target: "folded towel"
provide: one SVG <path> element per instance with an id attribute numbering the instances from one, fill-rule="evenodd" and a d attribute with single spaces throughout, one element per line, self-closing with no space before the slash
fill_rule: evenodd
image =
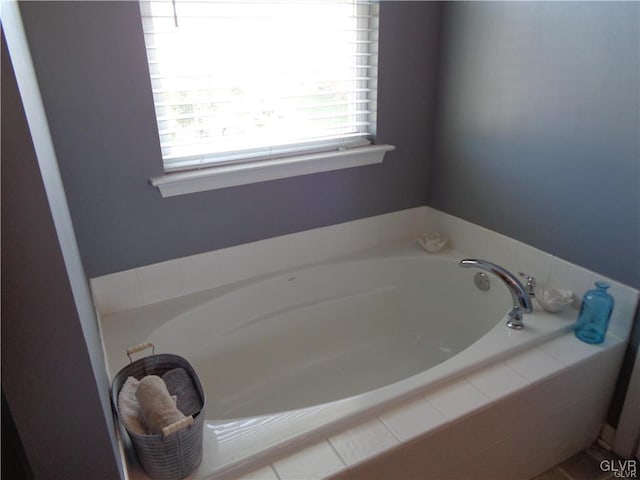
<path id="1" fill-rule="evenodd" d="M 120 390 L 118 397 L 118 410 L 123 423 L 128 430 L 140 435 L 147 435 L 147 430 L 143 423 L 143 418 L 140 409 L 139 403 L 136 397 L 136 392 L 138 388 L 139 382 L 135 377 L 128 377 Z"/>
<path id="2" fill-rule="evenodd" d="M 165 382 L 159 377 L 152 374 L 141 379 L 136 392 L 136 395 L 144 422 L 150 434 L 157 434 L 162 433 L 162 429 L 176 422 L 184 419 L 185 415 L 178 410 L 168 391 Z"/>
<path id="3" fill-rule="evenodd" d="M 185 416 L 194 415 L 202 409 L 202 401 L 198 392 L 188 372 L 183 368 L 175 368 L 164 373 L 162 377 L 170 394 L 177 396 L 177 407 Z"/>

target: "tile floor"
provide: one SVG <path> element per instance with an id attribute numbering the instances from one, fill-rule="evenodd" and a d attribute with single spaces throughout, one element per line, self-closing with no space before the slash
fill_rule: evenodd
<path id="1" fill-rule="evenodd" d="M 639 462 L 625 463 L 625 460 L 612 453 L 607 451 L 595 443 L 594 445 L 550 469 L 531 480 L 606 480 L 616 478 L 640 478 Z M 623 472 L 621 467 L 627 464 L 630 468 Z M 603 471 L 601 464 L 606 468 L 611 471 Z M 635 472 L 631 470 L 635 468 Z"/>

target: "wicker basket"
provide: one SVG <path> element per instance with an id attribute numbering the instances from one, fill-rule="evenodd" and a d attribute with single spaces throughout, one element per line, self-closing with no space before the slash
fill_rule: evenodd
<path id="1" fill-rule="evenodd" d="M 153 354 L 135 361 L 118 372 L 112 381 L 111 394 L 112 404 L 118 419 L 128 434 L 131 440 L 139 461 L 146 473 L 155 479 L 164 480 L 176 480 L 184 478 L 196 469 L 202 460 L 202 447 L 204 416 L 206 398 L 200 382 L 192 366 L 182 357 L 170 354 Z M 192 424 L 168 435 L 161 434 L 153 435 L 141 435 L 126 428 L 118 410 L 118 395 L 127 378 L 131 376 L 139 380 L 148 375 L 155 375 L 162 376 L 165 372 L 180 367 L 184 368 L 189 374 L 202 401 L 202 409 L 194 415 Z M 153 348 L 153 344 L 143 344 L 127 350 L 130 360 L 131 354 L 149 348 Z"/>

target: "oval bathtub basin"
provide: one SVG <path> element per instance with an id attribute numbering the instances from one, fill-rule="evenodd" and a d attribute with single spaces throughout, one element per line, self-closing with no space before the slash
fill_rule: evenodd
<path id="1" fill-rule="evenodd" d="M 484 335 L 501 321 L 511 304 L 511 296 L 496 278 L 489 292 L 482 292 L 474 286 L 472 270 L 459 268 L 455 259 L 444 257 L 413 256 L 349 261 L 316 266 L 252 283 L 207 301 L 162 324 L 148 336 L 160 351 L 169 351 L 188 358 L 198 373 L 207 394 L 207 418 L 224 419 L 249 417 L 302 408 L 352 396 L 394 383 L 429 369 L 459 353 Z"/>

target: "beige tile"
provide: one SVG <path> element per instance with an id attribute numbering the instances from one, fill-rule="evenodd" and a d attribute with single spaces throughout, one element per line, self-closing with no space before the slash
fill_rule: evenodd
<path id="1" fill-rule="evenodd" d="M 489 234 L 487 230 L 472 223 L 451 216 L 446 227 L 449 235 L 452 248 L 474 258 L 486 258 L 488 249 L 488 238 Z"/>
<path id="2" fill-rule="evenodd" d="M 527 384 L 527 380 L 505 364 L 497 364 L 473 374 L 467 377 L 467 380 L 485 395 L 493 400 L 501 398 L 521 388 Z"/>
<path id="3" fill-rule="evenodd" d="M 623 339 L 627 338 L 631 330 L 639 297 L 638 291 L 617 282 L 611 280 L 607 280 L 611 285 L 609 292 L 613 297 L 615 302 L 614 309 L 611 316 L 609 327 L 609 331 Z"/>
<path id="4" fill-rule="evenodd" d="M 271 466 L 268 465 L 264 467 L 253 471 L 238 478 L 237 480 L 280 480 L 276 474 Z"/>
<path id="5" fill-rule="evenodd" d="M 429 393 L 426 398 L 430 404 L 431 404 L 447 418 L 453 420 L 480 408 L 487 403 L 488 397 L 482 393 L 470 383 L 465 380 L 461 380 Z"/>
<path id="6" fill-rule="evenodd" d="M 207 290 L 222 285 L 223 281 L 220 275 L 219 262 L 219 256 L 216 251 L 185 257 L 179 260 L 185 294 Z"/>
<path id="7" fill-rule="evenodd" d="M 583 268 L 563 260 L 557 257 L 552 257 L 549 284 L 551 288 L 570 290 L 574 293 L 574 299 L 573 306 L 579 308 L 584 293 L 589 289 L 593 273 Z"/>
<path id="8" fill-rule="evenodd" d="M 486 259 L 501 266 L 506 269 L 517 274 L 517 272 L 522 270 L 518 265 L 518 248 L 519 242 L 505 236 L 489 230 L 488 236 L 487 255 Z"/>
<path id="9" fill-rule="evenodd" d="M 135 269 L 99 277 L 91 280 L 91 290 L 95 305 L 100 314 L 104 315 L 138 307 L 142 305 L 142 295 L 139 280 Z"/>
<path id="10" fill-rule="evenodd" d="M 441 479 L 446 478 L 446 472 L 450 470 L 450 466 L 456 447 L 449 442 L 446 435 L 439 434 L 410 442 L 400 448 L 376 457 L 372 460 L 358 465 L 352 468 L 345 474 L 337 476 L 333 480 L 343 479 L 348 480 L 407 480 L 430 479 Z"/>
<path id="11" fill-rule="evenodd" d="M 384 414 L 380 417 L 383 422 L 400 441 L 404 442 L 424 434 L 429 431 L 446 423 L 447 421 L 446 417 L 423 398 L 401 406 Z"/>
<path id="12" fill-rule="evenodd" d="M 554 374 L 563 366 L 561 362 L 547 354 L 543 351 L 537 348 L 533 348 L 507 361 L 507 365 L 517 373 L 531 381 L 536 381 Z"/>
<path id="13" fill-rule="evenodd" d="M 590 455 L 585 452 L 580 452 L 580 453 L 567 460 L 559 465 L 558 469 L 567 474 L 571 478 L 575 480 L 603 480 L 609 477 L 612 473 L 603 471 L 600 467 L 600 463 Z"/>
<path id="14" fill-rule="evenodd" d="M 346 469 L 345 465 L 340 458 L 327 441 L 324 441 L 295 453 L 275 462 L 273 466 L 280 480 L 310 479 L 322 479 Z"/>
<path id="15" fill-rule="evenodd" d="M 381 215 L 382 225 L 382 230 L 380 233 L 380 240 L 382 244 L 390 243 L 416 237 L 423 232 L 422 223 L 424 208 L 418 207 Z"/>
<path id="16" fill-rule="evenodd" d="M 181 272 L 179 261 L 172 260 L 142 267 L 136 269 L 139 278 L 142 295 L 142 302 L 145 305 L 180 296 L 184 294 Z"/>
<path id="17" fill-rule="evenodd" d="M 569 335 L 564 335 L 540 346 L 540 350 L 556 359 L 565 365 L 572 365 L 601 351 L 603 346 L 593 345 L 585 343 L 578 339 L 574 334 Z"/>
<path id="18" fill-rule="evenodd" d="M 375 419 L 367 422 L 340 434 L 332 437 L 329 440 L 343 461 L 349 466 L 357 464 L 370 458 L 381 452 L 398 445 L 400 443 L 396 438 L 377 417 Z"/>
<path id="19" fill-rule="evenodd" d="M 521 243 L 518 247 L 518 272 L 512 272 L 516 274 L 519 272 L 523 272 L 536 278 L 537 283 L 543 285 L 548 284 L 551 270 L 551 264 L 552 256 L 545 252 L 531 246 Z"/>

